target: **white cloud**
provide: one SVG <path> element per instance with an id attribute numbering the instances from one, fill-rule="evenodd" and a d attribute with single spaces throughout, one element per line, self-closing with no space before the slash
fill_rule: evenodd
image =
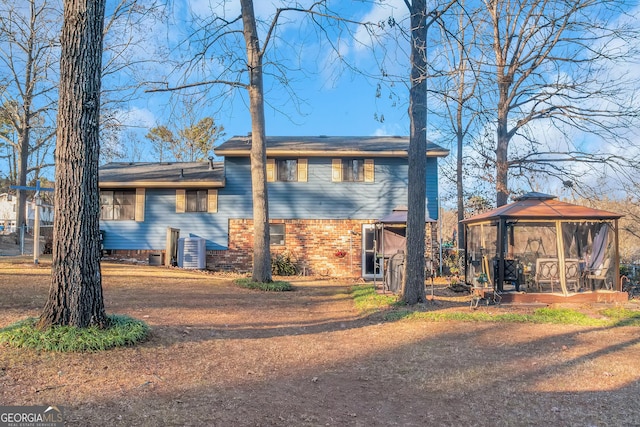
<path id="1" fill-rule="evenodd" d="M 149 129 L 157 125 L 157 117 L 151 110 L 144 108 L 133 107 L 128 110 L 121 110 L 117 113 L 117 117 L 121 123 L 125 123 L 129 126 L 133 127 Z"/>

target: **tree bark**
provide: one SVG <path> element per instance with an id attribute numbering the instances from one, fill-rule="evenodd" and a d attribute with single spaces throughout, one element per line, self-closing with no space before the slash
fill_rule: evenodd
<path id="1" fill-rule="evenodd" d="M 45 328 L 51 325 L 67 325 L 79 327 L 97 326 L 104 327 L 108 323 L 104 307 L 100 272 L 98 158 L 99 154 L 99 120 L 104 12 L 106 0 L 64 0 L 64 20 L 61 37 L 60 83 L 57 134 L 53 244 L 51 283 L 48 300 L 40 317 L 39 327 Z"/>
<path id="2" fill-rule="evenodd" d="M 426 2 L 422 0 L 414 0 L 410 8 L 411 20 L 411 80 L 409 113 L 410 121 L 410 141 L 408 153 L 408 201 L 406 259 L 404 281 L 402 296 L 404 303 L 413 304 L 426 301 L 425 286 L 425 251 L 426 183 L 426 122 L 427 118 L 426 101 L 426 35 L 427 31 L 426 20 Z"/>
<path id="3" fill-rule="evenodd" d="M 262 58 L 252 0 L 241 0 L 241 7 L 247 55 L 247 62 L 249 74 L 249 88 L 250 112 L 252 123 L 252 130 L 251 137 L 252 143 L 250 155 L 252 187 L 254 235 L 254 246 L 252 280 L 258 282 L 272 282 L 270 247 L 268 204 L 268 196 L 266 178 L 266 137 L 263 86 Z"/>

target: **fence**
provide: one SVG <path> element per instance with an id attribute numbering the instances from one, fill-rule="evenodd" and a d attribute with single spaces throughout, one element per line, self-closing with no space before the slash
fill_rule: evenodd
<path id="1" fill-rule="evenodd" d="M 35 246 L 34 244 L 33 227 L 23 226 L 18 229 L 15 238 L 17 241 L 16 253 L 6 253 L 2 255 L 33 255 Z M 51 253 L 53 234 L 53 225 L 40 225 L 40 230 L 38 242 L 39 242 L 39 254 L 46 254 Z"/>

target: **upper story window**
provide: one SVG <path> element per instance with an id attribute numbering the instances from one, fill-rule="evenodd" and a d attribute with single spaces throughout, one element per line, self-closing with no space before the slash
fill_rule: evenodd
<path id="1" fill-rule="evenodd" d="M 360 182 L 371 183 L 375 182 L 375 170 L 374 159 L 350 158 L 336 158 L 332 160 L 332 182 Z"/>
<path id="2" fill-rule="evenodd" d="M 364 181 L 364 159 L 342 159 L 342 180 L 345 181 L 356 182 L 360 182 Z"/>
<path id="3" fill-rule="evenodd" d="M 293 182 L 298 181 L 298 163 L 297 159 L 276 159 L 277 171 L 277 181 Z"/>
<path id="4" fill-rule="evenodd" d="M 176 213 L 214 213 L 218 211 L 218 189 L 176 189 Z"/>
<path id="5" fill-rule="evenodd" d="M 136 211 L 135 209 L 136 195 L 136 190 L 102 190 L 100 193 L 100 220 L 134 220 Z"/>
<path id="6" fill-rule="evenodd" d="M 307 182 L 307 168 L 308 164 L 307 159 L 303 158 L 293 159 L 280 159 L 268 158 L 266 165 L 267 181 L 270 182 L 278 181 L 283 182 Z"/>
<path id="7" fill-rule="evenodd" d="M 185 212 L 208 212 L 208 190 L 186 190 L 186 203 Z"/>

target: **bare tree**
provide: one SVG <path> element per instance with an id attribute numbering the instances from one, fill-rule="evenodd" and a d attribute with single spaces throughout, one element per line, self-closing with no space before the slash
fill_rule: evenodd
<path id="1" fill-rule="evenodd" d="M 409 107 L 410 129 L 410 141 L 408 155 L 408 199 L 406 259 L 404 281 L 402 292 L 402 300 L 408 304 L 415 304 L 419 302 L 426 302 L 425 287 L 425 252 L 426 186 L 427 168 L 426 159 L 427 147 L 426 138 L 427 116 L 427 51 L 426 38 L 428 29 L 454 2 L 442 5 L 428 12 L 425 0 L 404 1 L 410 11 L 411 46 L 410 103 Z"/>
<path id="2" fill-rule="evenodd" d="M 465 148 L 478 130 L 482 121 L 481 99 L 478 92 L 479 78 L 479 68 L 481 51 L 475 48 L 473 41 L 478 30 L 474 22 L 475 11 L 467 9 L 465 0 L 461 0 L 444 14 L 439 22 L 439 32 L 437 41 L 440 48 L 435 51 L 436 60 L 431 66 L 433 78 L 430 93 L 434 93 L 439 101 L 436 108 L 431 107 L 432 114 L 442 118 L 441 130 L 444 138 L 453 140 L 456 154 L 454 172 L 451 180 L 455 183 L 458 224 L 457 229 L 457 244 L 460 249 L 465 247 L 463 227 L 462 221 L 465 216 L 465 191 L 464 184 L 466 175 L 465 164 Z"/>
<path id="3" fill-rule="evenodd" d="M 101 163 L 106 160 L 127 157 L 128 153 L 137 151 L 140 147 L 126 147 L 127 143 L 133 141 L 129 137 L 131 129 L 127 129 L 127 112 L 131 101 L 138 99 L 149 76 L 154 74 L 156 68 L 161 68 L 160 59 L 163 44 L 156 42 L 157 33 L 153 30 L 155 25 L 166 19 L 166 2 L 158 0 L 115 0 L 110 3 L 105 15 L 101 107 Z"/>
<path id="4" fill-rule="evenodd" d="M 202 46 L 185 73 L 189 77 L 199 63 L 210 62 L 210 56 L 216 57 L 216 77 L 193 82 L 153 89 L 151 91 L 161 91 L 192 90 L 199 87 L 224 87 L 219 96 L 224 97 L 229 95 L 228 89 L 240 88 L 247 91 L 251 118 L 251 140 L 252 144 L 250 153 L 252 184 L 254 233 L 254 242 L 252 280 L 259 282 L 268 282 L 272 280 L 271 267 L 268 206 L 268 195 L 266 181 L 266 148 L 264 79 L 265 71 L 265 56 L 270 45 L 276 39 L 279 25 L 288 13 L 308 17 L 322 34 L 331 26 L 322 24 L 327 21 L 358 24 L 331 12 L 323 0 L 315 2 L 308 8 L 302 7 L 295 1 L 291 6 L 277 8 L 268 23 L 258 21 L 254 12 L 253 0 L 240 0 L 241 10 L 240 16 L 229 19 L 222 14 L 215 14 L 211 20 L 196 23 L 198 38 L 194 35 L 190 38 Z M 273 60 L 266 63 L 273 72 L 266 73 L 287 89 L 291 78 L 289 69 L 283 60 Z M 243 43 L 245 57 L 238 57 L 240 43 Z M 206 94 L 211 102 L 215 96 L 210 90 Z M 258 23 L 263 24 L 259 33 Z M 264 34 L 261 42 L 260 34 Z"/>
<path id="5" fill-rule="evenodd" d="M 498 206 L 505 205 L 510 194 L 509 173 L 525 176 L 542 172 L 556 175 L 572 186 L 573 182 L 562 177 L 575 170 L 570 167 L 580 163 L 593 165 L 611 162 L 626 163 L 624 158 L 596 150 L 585 150 L 572 142 L 576 132 L 582 132 L 607 141 L 624 140 L 640 111 L 631 89 L 636 86 L 631 76 L 615 72 L 615 68 L 637 57 L 637 38 L 640 34 L 634 20 L 624 20 L 626 5 L 623 0 L 581 0 L 572 2 L 545 0 L 522 1 L 508 0 L 483 0 L 485 21 L 488 28 L 484 38 L 479 37 L 492 52 L 493 59 L 488 65 L 492 72 L 482 84 L 486 94 L 494 96 L 491 101 L 495 125 L 495 150 L 490 161 L 495 167 L 496 202 Z M 547 145 L 533 128 L 535 123 L 550 125 L 564 144 Z"/>
<path id="6" fill-rule="evenodd" d="M 104 13 L 106 0 L 64 0 L 64 21 L 61 36 L 60 93 L 57 134 L 56 173 L 56 193 L 55 198 L 51 284 L 48 298 L 38 324 L 41 329 L 53 325 L 67 325 L 79 327 L 97 326 L 106 327 L 108 322 L 104 307 L 100 267 L 99 222 L 99 190 L 98 185 L 100 101 Z"/>
<path id="7" fill-rule="evenodd" d="M 3 94 L 4 98 L 3 110 L 15 130 L 17 137 L 16 141 L 1 137 L 4 142 L 15 149 L 17 184 L 24 187 L 27 183 L 27 175 L 30 170 L 36 170 L 53 165 L 49 162 L 29 165 L 29 157 L 34 151 L 52 146 L 54 134 L 53 128 L 56 92 L 55 73 L 54 69 L 57 62 L 57 33 L 59 12 L 46 1 L 29 0 L 26 4 L 3 0 L 0 5 L 0 65 L 7 78 L 7 86 Z M 22 225 L 25 221 L 26 192 L 18 189 L 16 209 L 17 225 Z M 39 140 L 32 141 L 33 131 L 35 125 L 40 127 Z"/>

